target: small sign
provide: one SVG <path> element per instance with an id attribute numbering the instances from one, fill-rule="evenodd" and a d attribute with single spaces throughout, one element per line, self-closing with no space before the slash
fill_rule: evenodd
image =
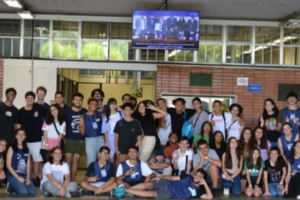
<path id="1" fill-rule="evenodd" d="M 248 86 L 248 77 L 237 77 L 237 86 Z"/>
<path id="2" fill-rule="evenodd" d="M 262 85 L 260 84 L 248 84 L 248 92 L 251 93 L 261 93 L 262 91 Z"/>

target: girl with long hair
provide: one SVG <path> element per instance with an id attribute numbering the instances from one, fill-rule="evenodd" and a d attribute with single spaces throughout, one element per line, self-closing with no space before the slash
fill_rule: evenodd
<path id="1" fill-rule="evenodd" d="M 29 150 L 27 146 L 26 135 L 25 131 L 22 127 L 16 130 L 15 135 L 12 146 L 8 149 L 6 157 L 7 176 L 8 184 L 6 189 L 7 193 L 11 194 L 15 193 L 24 196 L 35 196 L 36 192 L 35 187 L 31 181 L 31 176 L 30 155 Z"/>
<path id="2" fill-rule="evenodd" d="M 104 134 L 106 146 L 110 149 L 109 161 L 114 162 L 115 155 L 116 151 L 115 142 L 115 135 L 114 131 L 113 131 L 117 122 L 124 117 L 124 115 L 120 108 L 117 105 L 117 101 L 115 98 L 112 98 L 108 99 L 105 116 L 102 123 L 102 131 Z"/>
<path id="3" fill-rule="evenodd" d="M 263 175 L 265 192 L 263 196 L 266 197 L 270 196 L 274 197 L 277 196 L 281 197 L 282 196 L 282 192 L 284 189 L 284 184 L 283 184 L 287 174 L 287 166 L 282 157 L 278 148 L 279 147 L 272 147 L 270 151 L 270 155 L 268 160 L 265 161 L 265 166 Z"/>
<path id="4" fill-rule="evenodd" d="M 222 155 L 225 153 L 226 149 L 226 145 L 224 137 L 222 132 L 221 131 L 218 131 L 214 132 L 212 137 L 210 137 L 210 142 L 209 147 L 210 149 L 214 149 L 219 157 L 220 160 L 222 160 Z"/>
<path id="5" fill-rule="evenodd" d="M 168 114 L 167 112 L 155 107 L 151 104 L 144 101 L 142 101 L 138 103 L 137 108 L 135 113 L 135 117 L 140 123 L 145 134 L 145 135 L 139 148 L 139 159 L 142 161 L 147 162 L 151 155 L 156 145 L 157 144 L 155 143 L 160 141 L 156 141 L 157 135 L 155 127 L 155 120 L 164 117 Z"/>
<path id="6" fill-rule="evenodd" d="M 277 141 L 281 134 L 280 135 L 280 130 L 281 128 L 278 123 L 278 120 L 279 110 L 276 105 L 273 99 L 269 98 L 268 98 L 264 101 L 264 105 L 263 112 L 260 116 L 258 124 L 258 128 L 259 127 L 263 128 L 264 131 L 268 140 L 270 141 L 272 147 L 273 146 L 277 146 Z"/>
<path id="7" fill-rule="evenodd" d="M 77 183 L 75 182 L 71 182 L 70 179 L 70 173 L 68 164 L 64 161 L 64 156 L 61 148 L 57 146 L 53 148 L 49 151 L 48 157 L 48 161 L 43 167 L 41 186 L 41 190 L 44 196 L 47 197 L 51 196 L 68 197 L 79 197 L 79 193 L 77 191 Z"/>
<path id="8" fill-rule="evenodd" d="M 252 138 L 251 136 L 250 143 L 250 149 L 257 148 L 260 150 L 260 155 L 263 161 L 267 160 L 269 155 L 269 151 L 271 146 L 270 142 L 268 141 L 265 134 L 264 133 L 262 128 L 260 127 L 256 127 L 253 131 Z"/>
<path id="9" fill-rule="evenodd" d="M 244 161 L 248 160 L 250 148 L 249 144 L 252 133 L 251 129 L 249 127 L 245 127 L 242 132 L 241 135 L 239 143 L 239 146 L 241 150 L 242 156 L 243 154 L 243 159 Z M 247 179 L 246 178 L 246 170 L 243 169 L 241 175 L 241 180 L 242 192 L 245 192 L 246 188 Z"/>
<path id="10" fill-rule="evenodd" d="M 165 149 L 164 147 L 164 151 L 165 157 L 169 159 L 170 160 L 172 160 L 172 155 L 175 150 L 179 149 L 178 140 L 178 138 L 177 133 L 173 132 L 174 133 L 169 134 L 169 141 L 167 143 Z"/>
<path id="11" fill-rule="evenodd" d="M 240 174 L 242 170 L 243 164 L 243 157 L 238 146 L 238 141 L 235 137 L 230 137 L 226 146 L 226 152 L 223 154 L 222 159 L 223 184 L 224 188 L 224 195 L 229 195 L 229 191 L 231 187 L 233 192 L 234 196 L 240 196 L 241 194 L 241 187 Z"/>
<path id="12" fill-rule="evenodd" d="M 248 160 L 246 160 L 244 164 L 244 168 L 246 171 L 247 175 L 247 180 L 248 186 L 245 192 L 248 197 L 250 197 L 253 195 L 256 197 L 258 197 L 262 195 L 262 189 L 261 191 L 262 186 L 261 182 L 263 173 L 263 170 L 265 166 L 263 161 L 260 155 L 260 150 L 257 148 L 255 148 L 250 151 L 250 152 Z"/>
<path id="13" fill-rule="evenodd" d="M 290 162 L 290 158 L 292 146 L 294 143 L 295 142 L 299 140 L 299 136 L 297 133 L 293 133 L 293 129 L 292 125 L 288 122 L 284 122 L 282 125 L 282 130 L 283 134 L 278 139 L 278 147 L 286 163 Z"/>
<path id="14" fill-rule="evenodd" d="M 209 145 L 210 141 L 210 138 L 214 137 L 213 136 L 212 130 L 212 126 L 210 122 L 208 121 L 204 121 L 206 122 L 203 122 L 200 133 L 196 135 L 195 136 L 193 141 L 192 148 L 198 147 L 197 146 L 197 142 L 201 139 L 202 139 L 206 140 Z M 197 149 L 196 152 L 198 152 Z"/>
<path id="15" fill-rule="evenodd" d="M 236 103 L 230 105 L 229 109 L 231 114 L 231 121 L 228 123 L 226 123 L 226 127 L 228 131 L 228 138 L 233 137 L 235 137 L 238 141 L 240 138 L 241 132 L 244 126 L 244 123 L 242 119 L 241 118 L 243 110 L 242 106 Z"/>
<path id="16" fill-rule="evenodd" d="M 169 113 L 166 116 L 158 119 L 157 128 L 157 134 L 160 141 L 160 144 L 163 146 L 165 146 L 168 141 L 168 137 L 172 131 L 171 117 Z M 161 98 L 160 98 L 158 99 L 157 99 L 156 103 L 159 108 L 164 111 L 167 112 L 167 104 L 165 99 Z"/>

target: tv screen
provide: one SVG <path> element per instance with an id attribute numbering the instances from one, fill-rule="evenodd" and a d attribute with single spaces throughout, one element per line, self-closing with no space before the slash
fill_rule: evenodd
<path id="1" fill-rule="evenodd" d="M 132 20 L 132 48 L 139 49 L 167 49 L 198 50 L 199 46 L 200 11 L 187 11 L 143 10 L 134 10 Z"/>

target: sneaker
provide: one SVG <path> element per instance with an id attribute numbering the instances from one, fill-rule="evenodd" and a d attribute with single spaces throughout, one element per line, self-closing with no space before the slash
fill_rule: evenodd
<path id="1" fill-rule="evenodd" d="M 43 194 L 44 197 L 52 197 L 53 196 L 50 192 L 46 191 L 44 191 Z"/>
<path id="2" fill-rule="evenodd" d="M 2 182 L 1 184 L 0 182 L 0 187 L 5 187 L 6 189 L 7 185 L 6 182 Z"/>
<path id="3" fill-rule="evenodd" d="M 300 199 L 300 195 L 297 195 L 297 199 Z"/>
<path id="4" fill-rule="evenodd" d="M 213 188 L 212 191 L 213 196 L 214 198 L 218 198 L 219 196 L 219 190 L 217 188 Z"/>
<path id="5" fill-rule="evenodd" d="M 87 190 L 83 188 L 82 187 L 79 191 L 80 194 L 84 196 L 93 196 L 94 194 L 94 192 L 92 191 Z"/>
<path id="6" fill-rule="evenodd" d="M 32 181 L 35 187 L 40 187 L 40 181 L 39 177 L 35 177 L 37 178 L 33 178 Z"/>
<path id="7" fill-rule="evenodd" d="M 223 194 L 225 195 L 229 195 L 230 193 L 229 188 L 224 188 Z"/>
<path id="8" fill-rule="evenodd" d="M 80 197 L 80 193 L 77 191 L 73 191 L 75 192 L 70 192 L 71 197 L 74 198 L 79 198 Z"/>
<path id="9" fill-rule="evenodd" d="M 10 185 L 11 184 L 7 183 L 6 192 L 8 194 L 16 194 L 13 189 Z"/>

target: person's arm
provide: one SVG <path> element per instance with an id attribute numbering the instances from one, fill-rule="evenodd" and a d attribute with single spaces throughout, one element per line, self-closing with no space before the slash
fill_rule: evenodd
<path id="1" fill-rule="evenodd" d="M 165 111 L 155 107 L 152 105 L 148 105 L 149 109 L 151 109 L 151 110 L 156 112 L 153 112 L 153 116 L 155 120 L 156 119 L 164 118 L 168 113 Z"/>
<path id="2" fill-rule="evenodd" d="M 246 178 L 248 183 L 248 187 L 251 187 L 252 190 L 252 185 L 250 177 L 250 174 L 248 169 L 246 169 Z"/>
<path id="3" fill-rule="evenodd" d="M 104 135 L 104 139 L 106 143 L 106 145 L 109 149 L 110 148 L 108 136 L 108 132 L 105 132 Z"/>
<path id="4" fill-rule="evenodd" d="M 132 173 L 135 169 L 133 168 L 131 169 L 130 169 L 124 173 L 120 176 L 117 177 L 117 182 L 120 181 L 121 181 L 127 176 L 131 175 Z"/>
<path id="5" fill-rule="evenodd" d="M 153 170 L 157 170 L 164 169 L 170 166 L 170 162 L 160 163 L 156 163 L 152 160 L 151 159 L 148 163 L 149 167 Z"/>
<path id="6" fill-rule="evenodd" d="M 80 118 L 80 133 L 83 137 L 85 134 L 85 124 L 83 114 Z"/>
<path id="7" fill-rule="evenodd" d="M 283 174 L 282 172 L 282 176 L 278 187 L 279 188 L 282 190 L 284 189 L 283 183 L 284 183 L 287 173 L 287 167 L 283 167 L 282 170 Z"/>
<path id="8" fill-rule="evenodd" d="M 288 163 L 288 162 L 284 154 L 282 145 L 281 140 L 279 137 L 277 143 L 278 141 L 278 147 L 280 151 L 280 153 L 286 163 Z"/>
<path id="9" fill-rule="evenodd" d="M 176 154 L 172 155 L 173 163 L 173 168 L 174 170 L 178 170 L 178 165 L 179 151 L 181 150 L 178 150 L 178 152 Z"/>
<path id="10" fill-rule="evenodd" d="M 149 181 L 156 177 L 156 174 L 155 173 L 151 173 L 150 175 L 145 178 L 144 183 L 151 182 Z"/>
<path id="11" fill-rule="evenodd" d="M 259 184 L 261 180 L 263 172 L 263 171 L 262 167 L 259 172 L 259 175 L 256 181 L 256 183 L 255 187 L 259 187 Z"/>
<path id="12" fill-rule="evenodd" d="M 29 152 L 28 155 L 26 170 L 26 180 L 25 181 L 26 185 L 29 185 L 31 181 L 31 169 L 32 171 L 31 166 L 31 156 Z"/>
<path id="13" fill-rule="evenodd" d="M 121 154 L 118 148 L 118 145 L 119 137 L 118 133 L 115 133 L 115 142 L 116 154 L 118 158 L 122 155 Z"/>
<path id="14" fill-rule="evenodd" d="M 141 134 L 139 139 L 135 145 L 135 146 L 139 147 L 140 146 L 145 135 L 145 134 L 143 131 L 142 134 Z"/>
<path id="15" fill-rule="evenodd" d="M 214 159 L 207 157 L 206 160 L 210 162 L 212 162 L 210 163 L 217 165 L 220 169 L 222 166 L 222 164 L 220 159 Z"/>
<path id="16" fill-rule="evenodd" d="M 239 163 L 239 167 L 237 171 L 231 176 L 232 178 L 233 179 L 241 173 L 243 166 L 243 156 L 241 156 Z"/>
<path id="17" fill-rule="evenodd" d="M 194 165 L 194 169 L 193 171 L 195 174 L 197 170 L 203 167 L 204 161 L 205 161 L 204 157 L 200 151 L 199 149 L 198 151 L 198 155 L 199 153 L 200 159 L 201 159 L 199 164 L 197 164 L 199 165 L 195 167 L 195 163 Z"/>
<path id="18" fill-rule="evenodd" d="M 180 176 L 164 175 L 166 176 L 160 176 L 153 179 L 154 180 L 160 181 L 158 180 L 162 179 L 168 180 L 179 181 L 180 180 Z"/>
<path id="19" fill-rule="evenodd" d="M 191 173 L 192 164 L 192 160 L 188 160 L 187 166 L 187 170 L 186 173 L 189 174 Z"/>
<path id="20" fill-rule="evenodd" d="M 210 189 L 210 188 L 204 179 L 202 179 L 200 183 L 200 185 L 203 185 L 205 189 L 206 192 L 207 193 L 202 195 L 201 194 L 200 199 L 213 199 L 213 195 Z"/>
<path id="21" fill-rule="evenodd" d="M 54 147 L 56 146 L 60 146 L 59 145 L 63 137 L 63 134 L 60 134 L 55 143 Z"/>
<path id="22" fill-rule="evenodd" d="M 263 180 L 264 184 L 265 192 L 263 195 L 264 197 L 271 196 L 269 191 L 268 184 L 268 171 L 264 171 L 263 174 L 263 178 L 264 182 Z"/>
<path id="23" fill-rule="evenodd" d="M 48 150 L 49 150 L 50 146 L 49 148 L 48 136 L 46 135 L 48 135 L 46 130 L 45 129 L 43 133 L 45 144 L 45 149 Z"/>
<path id="24" fill-rule="evenodd" d="M 226 176 L 228 176 L 228 174 L 225 167 L 225 159 L 226 155 L 225 154 L 227 153 L 223 153 L 222 158 L 222 167 L 221 165 L 222 173 Z"/>
<path id="25" fill-rule="evenodd" d="M 159 127 L 164 128 L 165 127 L 165 123 L 166 123 L 165 117 L 161 117 L 159 120 Z"/>
<path id="26" fill-rule="evenodd" d="M 95 194 L 100 194 L 100 191 L 107 186 L 115 182 L 116 180 L 116 178 L 115 177 L 111 177 L 109 180 L 99 187 L 97 189 L 99 192 L 96 191 Z"/>

